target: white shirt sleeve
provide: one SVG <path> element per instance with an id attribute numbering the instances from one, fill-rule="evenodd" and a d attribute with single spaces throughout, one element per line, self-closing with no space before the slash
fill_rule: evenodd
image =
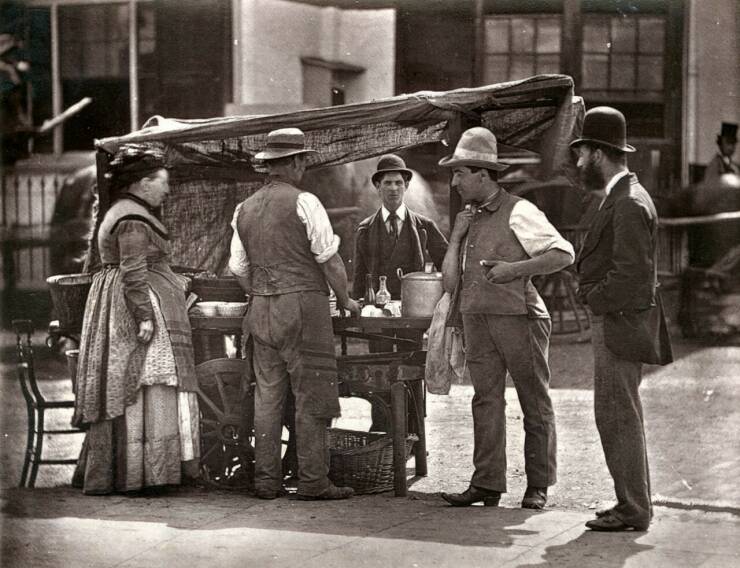
<path id="1" fill-rule="evenodd" d="M 237 229 L 237 220 L 241 207 L 241 202 L 235 209 L 231 224 L 233 231 L 230 247 L 230 256 L 228 265 L 231 272 L 235 275 L 241 277 L 247 277 L 249 274 L 249 262 L 246 251 L 240 238 Z"/>
<path id="2" fill-rule="evenodd" d="M 307 236 L 310 242 L 310 247 L 317 263 L 321 264 L 329 260 L 339 250 L 340 238 L 334 232 L 325 209 L 318 198 L 314 194 L 307 192 L 301 192 L 297 199 L 296 212 L 306 228 Z"/>
<path id="3" fill-rule="evenodd" d="M 514 233 L 527 254 L 531 257 L 536 257 L 552 249 L 558 249 L 570 255 L 572 263 L 576 257 L 572 244 L 561 236 L 542 211 L 529 201 L 522 199 L 515 204 L 510 215 L 510 227 Z"/>

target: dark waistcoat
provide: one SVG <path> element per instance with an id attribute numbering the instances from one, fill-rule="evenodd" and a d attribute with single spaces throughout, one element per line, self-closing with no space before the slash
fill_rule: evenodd
<path id="1" fill-rule="evenodd" d="M 251 295 L 276 295 L 302 291 L 318 291 L 328 294 L 328 286 L 324 275 L 311 250 L 305 227 L 296 211 L 297 201 L 300 190 L 285 182 L 272 180 L 243 203 L 237 221 L 237 231 L 247 253 L 251 280 Z"/>
<path id="2" fill-rule="evenodd" d="M 509 221 L 511 213 L 515 205 L 521 198 L 511 195 L 502 189 L 492 202 L 476 209 L 470 226 L 465 244 L 465 261 L 462 279 L 462 288 L 460 308 L 461 313 L 478 313 L 504 315 L 526 315 L 528 311 L 527 306 L 537 304 L 538 294 L 529 277 L 524 277 L 502 284 L 493 284 L 484 277 L 490 268 L 481 266 L 480 260 L 501 260 L 509 262 L 516 262 L 529 258 L 510 226 Z"/>

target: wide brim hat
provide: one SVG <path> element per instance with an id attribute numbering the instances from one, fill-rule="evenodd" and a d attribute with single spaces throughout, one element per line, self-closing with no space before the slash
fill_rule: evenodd
<path id="1" fill-rule="evenodd" d="M 397 172 L 400 173 L 408 180 L 413 176 L 413 171 L 407 168 L 404 160 L 400 157 L 394 154 L 382 155 L 379 160 L 376 169 L 371 178 L 372 183 L 375 184 L 377 179 L 385 173 Z"/>
<path id="2" fill-rule="evenodd" d="M 634 147 L 626 143 L 626 120 L 623 114 L 615 108 L 604 106 L 598 106 L 586 112 L 581 136 L 570 143 L 571 149 L 581 144 L 587 143 L 609 147 L 624 152 L 630 153 L 637 151 Z"/>
<path id="3" fill-rule="evenodd" d="M 255 159 L 264 161 L 282 158 L 304 153 L 316 153 L 316 150 L 305 147 L 305 135 L 299 128 L 284 128 L 271 131 L 268 133 L 266 146 L 264 150 L 255 154 Z"/>
<path id="4" fill-rule="evenodd" d="M 504 170 L 510 166 L 506 163 L 498 160 L 498 147 L 495 135 L 489 130 L 483 127 L 472 127 L 463 133 L 453 153 L 439 160 L 438 164 L 445 167 L 470 166 L 500 171 Z"/>

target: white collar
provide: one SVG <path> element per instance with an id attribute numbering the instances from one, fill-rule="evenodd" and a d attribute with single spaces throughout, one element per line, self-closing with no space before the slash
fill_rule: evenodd
<path id="1" fill-rule="evenodd" d="M 405 221 L 407 211 L 406 207 L 403 202 L 396 211 L 396 215 L 401 222 Z M 382 218 L 384 223 L 387 222 L 390 211 L 385 208 L 385 206 L 382 206 L 381 209 Z"/>
<path id="2" fill-rule="evenodd" d="M 629 171 L 625 169 L 619 172 L 613 176 L 607 184 L 605 188 L 605 195 L 608 196 L 616 184 L 625 176 L 629 175 Z"/>

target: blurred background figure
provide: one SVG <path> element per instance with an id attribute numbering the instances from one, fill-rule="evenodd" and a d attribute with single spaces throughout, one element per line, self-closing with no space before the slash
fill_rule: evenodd
<path id="1" fill-rule="evenodd" d="M 14 12 L 12 4 L 8 4 L 0 9 L 0 135 L 2 139 L 2 147 L 0 151 L 3 165 L 9 165 L 28 156 L 28 141 L 31 131 L 31 121 L 27 107 L 27 76 L 30 66 L 26 59 L 21 39 L 22 28 L 19 15 Z"/>
<path id="2" fill-rule="evenodd" d="M 717 136 L 716 142 L 718 147 L 718 152 L 707 166 L 704 176 L 704 182 L 710 182 L 715 181 L 722 176 L 726 174 L 731 174 L 740 175 L 740 168 L 737 163 L 732 159 L 736 148 L 738 124 L 735 123 L 723 122 L 721 126 L 721 132 Z"/>

